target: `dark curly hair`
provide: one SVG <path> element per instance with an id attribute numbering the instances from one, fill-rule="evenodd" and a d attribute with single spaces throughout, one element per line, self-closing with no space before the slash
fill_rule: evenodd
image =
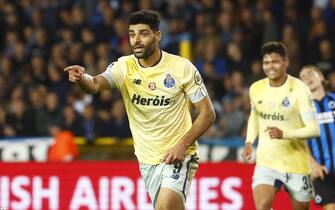
<path id="1" fill-rule="evenodd" d="M 285 45 L 281 42 L 267 42 L 269 43 L 265 43 L 261 48 L 261 58 L 262 58 L 267 54 L 276 53 L 280 55 L 282 56 L 280 57 L 287 58 L 288 56 L 287 49 Z"/>
<path id="2" fill-rule="evenodd" d="M 128 20 L 128 24 L 130 25 L 141 24 L 145 24 L 149 25 L 152 30 L 157 31 L 159 30 L 160 18 L 160 16 L 158 12 L 151 10 L 141 10 L 131 14 Z"/>

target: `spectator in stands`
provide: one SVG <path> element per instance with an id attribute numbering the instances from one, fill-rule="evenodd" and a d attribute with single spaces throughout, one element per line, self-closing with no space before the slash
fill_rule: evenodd
<path id="1" fill-rule="evenodd" d="M 45 84 L 47 83 L 46 62 L 42 54 L 40 54 L 37 50 L 36 53 L 32 54 L 32 56 L 30 62 L 31 62 L 30 69 L 34 81 L 35 81 L 39 84 Z"/>
<path id="2" fill-rule="evenodd" d="M 324 20 L 320 20 L 315 23 L 312 24 L 308 35 L 307 50 L 307 59 L 309 63 L 313 63 L 314 64 L 318 62 L 320 58 L 319 48 L 321 40 L 326 39 L 328 38 L 329 34 L 329 30 L 326 26 L 326 24 Z"/>
<path id="3" fill-rule="evenodd" d="M 243 54 L 247 60 L 251 61 L 257 59 L 259 57 L 258 53 L 248 53 L 254 51 L 254 49 L 259 49 L 262 42 L 262 24 L 256 20 L 255 16 L 252 11 L 252 8 L 248 7 L 247 5 L 243 8 L 241 4 L 241 23 L 244 37 L 243 42 L 244 43 L 242 47 Z"/>
<path id="4" fill-rule="evenodd" d="M 212 37 L 206 36 L 206 38 L 200 39 L 197 45 L 195 50 L 198 52 L 198 57 L 195 62 L 196 67 L 197 67 L 203 76 L 212 80 L 218 80 L 222 79 L 225 74 L 230 70 L 228 70 L 227 61 L 222 57 L 224 56 L 220 56 L 219 52 L 221 49 L 220 42 L 218 42 L 219 38 L 220 37 L 212 35 Z M 209 27 L 211 26 L 206 26 Z"/>
<path id="5" fill-rule="evenodd" d="M 223 113 L 221 117 L 219 130 L 222 132 L 221 137 L 221 138 L 238 137 L 240 136 L 245 122 L 245 114 L 242 112 L 241 107 L 242 105 L 241 96 L 237 95 L 236 96 L 229 98 L 231 97 L 227 97 L 222 101 L 223 107 Z"/>
<path id="6" fill-rule="evenodd" d="M 83 130 L 84 134 L 83 132 L 87 144 L 93 144 L 97 136 L 98 137 L 99 136 L 98 132 L 99 126 L 99 122 L 97 117 L 95 113 L 95 108 L 90 104 L 89 104 L 85 106 L 83 114 L 82 126 Z"/>
<path id="7" fill-rule="evenodd" d="M 6 118 L 6 124 L 12 128 L 15 133 L 15 136 L 19 136 L 24 137 L 32 136 L 36 133 L 32 133 L 34 132 L 34 126 L 31 122 L 31 119 L 33 119 L 32 113 L 31 113 L 27 110 L 28 106 L 25 106 L 23 99 L 15 99 L 10 102 L 10 109 Z"/>
<path id="8" fill-rule="evenodd" d="M 281 20 L 284 24 L 288 24 L 292 25 L 295 30 L 297 37 L 301 42 L 305 42 L 307 39 L 309 30 L 310 30 L 308 22 L 309 17 L 305 16 L 300 13 L 299 8 L 303 8 L 303 7 L 308 4 L 302 1 L 294 1 L 286 0 L 284 4 L 284 9 L 282 9 L 283 15 L 282 20 Z"/>
<path id="9" fill-rule="evenodd" d="M 15 77 L 19 77 L 24 72 L 27 67 L 27 60 L 28 62 L 27 56 L 27 52 L 25 47 L 24 42 L 20 41 L 15 46 L 15 54 L 13 58 L 14 62 L 15 69 L 15 73 L 16 73 Z"/>
<path id="10" fill-rule="evenodd" d="M 31 127 L 30 119 L 28 118 L 32 117 L 30 113 L 28 113 L 25 106 L 23 101 L 24 99 L 24 94 L 22 86 L 18 85 L 16 85 L 11 93 L 10 98 L 9 104 L 8 111 L 6 115 L 6 125 L 12 129 L 13 129 L 14 135 L 17 136 L 26 136 L 30 135 Z"/>
<path id="11" fill-rule="evenodd" d="M 3 107 L 0 103 L 0 137 L 4 137 L 5 136 L 5 132 L 4 132 L 6 124 L 6 111 L 5 107 Z"/>
<path id="12" fill-rule="evenodd" d="M 79 151 L 75 142 L 75 140 L 74 136 L 72 132 L 68 130 L 63 130 L 62 126 L 60 124 L 56 123 L 55 124 L 51 124 L 49 128 L 49 133 L 53 138 L 53 142 L 50 147 L 48 153 L 48 161 L 57 162 L 67 162 L 72 161 L 78 158 L 79 156 Z"/>
<path id="13" fill-rule="evenodd" d="M 238 43 L 234 42 L 230 42 L 227 46 L 227 54 L 228 64 L 228 68 L 230 71 L 243 70 L 247 69 L 247 63 L 243 56 L 244 56 L 240 45 Z M 238 34 L 241 32 L 236 32 L 237 34 L 235 35 L 239 36 Z"/>
<path id="14" fill-rule="evenodd" d="M 334 20 L 335 16 L 335 1 L 333 0 L 329 0 L 327 5 L 323 12 L 323 16 L 325 19 L 328 26 L 328 27 L 333 28 L 334 28 L 335 24 L 333 20 Z"/>
<path id="15" fill-rule="evenodd" d="M 49 133 L 48 129 L 50 128 L 48 127 L 54 123 L 61 123 L 62 121 L 62 116 L 57 94 L 51 92 L 47 94 L 46 98 L 46 102 L 44 107 L 38 111 L 36 118 L 36 126 L 37 132 L 39 136 L 47 136 Z"/>
<path id="16" fill-rule="evenodd" d="M 285 24 L 282 29 L 282 41 L 287 47 L 290 62 L 290 66 L 291 74 L 295 76 L 298 76 L 298 73 L 301 66 L 301 61 L 300 56 L 301 58 L 300 52 L 301 50 L 299 41 L 297 38 L 295 30 L 292 25 L 288 24 Z"/>
<path id="17" fill-rule="evenodd" d="M 334 68 L 335 70 L 335 55 L 333 46 L 330 40 L 328 39 L 324 39 L 320 41 L 318 48 L 319 53 L 320 57 L 319 58 L 317 62 L 316 60 L 315 66 L 319 68 L 327 78 L 328 76 L 328 75 Z"/>
<path id="18" fill-rule="evenodd" d="M 97 66 L 95 61 L 96 59 L 96 55 L 94 51 L 89 49 L 88 49 L 83 52 L 83 65 L 87 66 L 87 71 L 92 74 L 96 74 L 98 73 L 97 70 Z"/>
<path id="19" fill-rule="evenodd" d="M 66 99 L 66 95 L 69 91 L 69 85 L 63 76 L 63 74 L 61 74 L 60 69 L 51 63 L 50 63 L 47 68 L 47 72 L 48 86 L 49 91 L 56 93 L 59 100 L 59 105 L 64 106 Z"/>
<path id="20" fill-rule="evenodd" d="M 327 80 L 329 81 L 329 91 L 334 92 L 335 92 L 335 69 L 333 70 L 329 73 Z"/>
<path id="21" fill-rule="evenodd" d="M 31 125 L 30 129 L 31 135 L 32 136 L 37 136 L 38 134 L 36 126 L 38 126 L 36 120 L 38 113 L 42 110 L 44 105 L 44 101 L 43 94 L 39 88 L 35 87 L 27 90 L 29 91 L 29 92 L 27 96 L 28 98 L 28 102 L 26 105 L 27 112 L 30 114 L 29 121 L 29 122 Z"/>
<path id="22" fill-rule="evenodd" d="M 263 74 L 261 63 L 259 59 L 256 59 L 251 62 L 250 67 L 251 75 L 249 75 L 246 79 L 246 85 L 249 86 L 254 82 L 259 80 L 265 77 L 264 72 Z"/>
<path id="23" fill-rule="evenodd" d="M 1 89 L 0 97 L 2 95 L 6 98 L 8 99 L 10 97 L 10 93 L 13 89 L 16 84 L 16 78 L 15 78 L 11 75 L 16 73 L 14 73 L 14 66 L 12 61 L 13 60 L 6 56 L 2 56 L 4 57 L 0 57 L 0 76 L 1 76 L 3 81 L 1 81 L 2 83 L 3 89 Z"/>
<path id="24" fill-rule="evenodd" d="M 65 106 L 62 113 L 63 115 L 63 120 L 62 124 L 64 128 L 64 129 L 69 130 L 75 135 L 78 136 L 84 136 L 84 130 L 82 124 L 83 120 L 81 115 L 77 113 L 71 105 L 65 105 Z"/>
<path id="25" fill-rule="evenodd" d="M 232 17 L 228 12 L 221 11 L 218 16 L 217 22 L 219 31 L 218 35 L 220 36 L 221 40 L 223 40 L 224 44 L 228 44 L 231 41 L 234 28 L 234 25 Z M 203 16 L 205 15 L 199 16 L 201 15 L 197 16 L 199 19 L 200 20 L 205 19 L 205 20 L 203 21 L 198 21 L 197 23 L 199 24 L 198 27 L 199 32 L 203 31 L 204 25 L 206 22 L 206 17 Z M 198 13 L 201 14 L 203 13 Z"/>
<path id="26" fill-rule="evenodd" d="M 245 85 L 245 79 L 244 79 L 242 71 L 238 70 L 236 70 L 231 73 L 231 77 L 232 87 L 235 93 L 235 95 L 242 95 L 242 94 L 246 88 Z"/>
<path id="27" fill-rule="evenodd" d="M 170 20 L 169 18 L 168 27 L 169 31 L 168 33 L 166 50 L 174 54 L 180 54 L 181 52 L 181 44 L 182 42 L 188 40 L 188 42 L 191 38 L 189 33 L 190 32 L 186 30 L 186 24 L 185 20 L 182 19 L 177 16 L 173 16 Z"/>
<path id="28" fill-rule="evenodd" d="M 112 133 L 111 135 L 119 139 L 130 138 L 131 136 L 131 134 L 128 120 L 126 111 L 122 100 L 120 99 L 116 101 L 113 104 L 111 111 L 111 118 L 110 122 L 111 122 L 109 129 L 111 129 Z"/>

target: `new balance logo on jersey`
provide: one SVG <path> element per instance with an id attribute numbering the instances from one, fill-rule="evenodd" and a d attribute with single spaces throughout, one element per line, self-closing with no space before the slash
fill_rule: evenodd
<path id="1" fill-rule="evenodd" d="M 149 106 L 153 105 L 154 106 L 166 106 L 170 104 L 171 100 L 170 98 L 165 98 L 165 96 L 157 96 L 154 98 L 145 98 L 140 95 L 138 95 L 134 94 L 132 98 L 132 103 L 143 105 Z"/>
<path id="2" fill-rule="evenodd" d="M 261 112 L 260 115 L 261 118 L 267 120 L 282 121 L 286 120 L 285 119 L 285 116 L 279 113 L 268 114 L 266 113 Z"/>
<path id="3" fill-rule="evenodd" d="M 142 80 L 138 79 L 134 79 L 133 82 L 134 84 L 139 85 L 141 84 Z"/>

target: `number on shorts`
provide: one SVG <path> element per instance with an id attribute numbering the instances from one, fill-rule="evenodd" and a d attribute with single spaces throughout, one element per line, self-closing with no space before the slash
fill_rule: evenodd
<path id="1" fill-rule="evenodd" d="M 173 173 L 180 173 L 182 167 L 182 163 L 183 162 L 179 161 L 175 163 L 174 164 L 174 168 Z"/>
<path id="2" fill-rule="evenodd" d="M 302 179 L 304 183 L 303 188 L 305 190 L 310 189 L 308 188 L 312 188 L 312 184 L 310 179 L 309 176 L 303 176 Z"/>

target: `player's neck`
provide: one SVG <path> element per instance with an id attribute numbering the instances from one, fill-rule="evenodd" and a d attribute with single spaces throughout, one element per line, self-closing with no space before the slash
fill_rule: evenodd
<path id="1" fill-rule="evenodd" d="M 279 87 L 283 85 L 286 81 L 288 77 L 288 76 L 286 73 L 285 75 L 275 80 L 269 79 L 269 83 L 271 87 Z"/>
<path id="2" fill-rule="evenodd" d="M 138 59 L 139 64 L 143 67 L 145 68 L 150 67 L 152 67 L 156 65 L 160 62 L 162 55 L 162 53 L 160 49 L 159 48 L 155 48 L 154 52 L 147 58 L 145 59 Z"/>
<path id="3" fill-rule="evenodd" d="M 320 87 L 312 91 L 313 98 L 319 101 L 323 100 L 322 99 L 326 94 L 326 92 L 324 88 L 323 87 L 323 86 Z"/>

